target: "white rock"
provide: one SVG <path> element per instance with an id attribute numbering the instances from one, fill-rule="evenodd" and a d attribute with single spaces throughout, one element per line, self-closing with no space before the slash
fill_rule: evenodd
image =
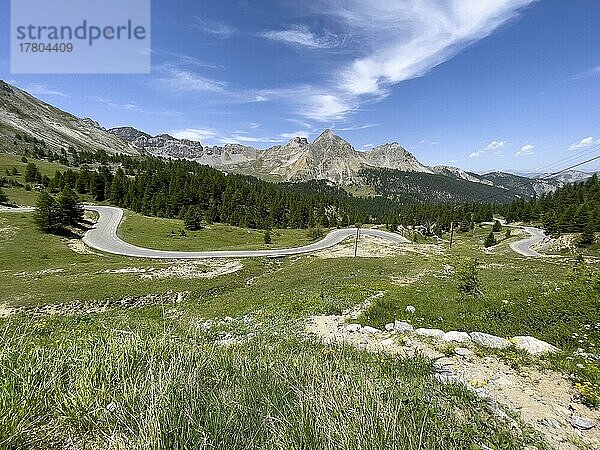
<path id="1" fill-rule="evenodd" d="M 419 328 L 415 330 L 416 335 L 427 337 L 439 339 L 445 334 L 444 331 L 437 329 Z"/>
<path id="2" fill-rule="evenodd" d="M 506 339 L 496 336 L 485 333 L 477 332 L 473 332 L 469 334 L 472 341 L 477 344 L 483 347 L 501 349 L 507 348 L 511 346 L 511 342 Z"/>
<path id="3" fill-rule="evenodd" d="M 442 336 L 442 340 L 448 342 L 456 342 L 461 343 L 470 342 L 471 340 L 470 336 L 465 332 L 453 331 L 449 331 Z"/>
<path id="4" fill-rule="evenodd" d="M 395 321 L 394 324 L 394 330 L 400 333 L 410 333 L 414 331 L 414 329 L 412 325 L 407 322 L 399 321 Z"/>
<path id="5" fill-rule="evenodd" d="M 575 416 L 574 415 L 571 419 L 571 425 L 575 428 L 581 430 L 589 430 L 595 427 L 595 422 L 592 420 L 587 418 Z"/>
<path id="6" fill-rule="evenodd" d="M 388 331 L 393 331 L 394 329 L 394 323 L 389 323 L 385 325 L 385 330 Z"/>
<path id="7" fill-rule="evenodd" d="M 547 353 L 554 353 L 559 351 L 558 348 L 546 342 L 531 336 L 517 336 L 511 339 L 514 344 L 516 348 L 523 350 L 534 356 L 540 356 Z"/>
<path id="8" fill-rule="evenodd" d="M 372 334 L 379 333 L 381 330 L 378 329 L 373 327 L 367 326 L 366 326 L 360 329 L 361 334 L 362 333 L 367 334 Z"/>
<path id="9" fill-rule="evenodd" d="M 454 349 L 455 354 L 459 356 L 466 357 L 473 355 L 473 352 L 469 349 L 461 347 L 459 347 Z"/>
<path id="10" fill-rule="evenodd" d="M 346 326 L 346 330 L 351 333 L 360 331 L 361 327 L 361 325 L 359 324 L 349 324 Z"/>
<path id="11" fill-rule="evenodd" d="M 416 312 L 416 308 L 414 306 L 410 305 L 409 304 L 406 308 L 406 312 L 410 314 L 414 314 Z"/>

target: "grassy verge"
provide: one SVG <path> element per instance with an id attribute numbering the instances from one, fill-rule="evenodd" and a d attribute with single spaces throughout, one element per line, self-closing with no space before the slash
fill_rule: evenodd
<path id="1" fill-rule="evenodd" d="M 185 230 L 182 220 L 150 217 L 134 213 L 128 213 L 119 228 L 118 233 L 121 238 L 127 242 L 143 247 L 163 250 L 184 251 L 219 250 L 247 250 L 295 247 L 308 244 L 313 241 L 308 237 L 308 230 L 290 229 L 277 229 L 270 231 L 272 243 L 268 245 L 264 244 L 264 231 L 246 229 L 223 224 L 211 224 L 198 231 Z"/>
<path id="2" fill-rule="evenodd" d="M 7 449 L 20 448 L 45 449 L 76 445 L 80 448 L 141 448 L 295 449 L 316 448 L 361 449 L 366 448 L 393 449 L 520 448 L 536 440 L 528 434 L 516 435 L 473 395 L 458 387 L 440 385 L 433 376 L 430 362 L 418 358 L 410 360 L 355 351 L 349 348 L 328 348 L 289 337 L 266 340 L 260 337 L 227 348 L 209 344 L 201 332 L 184 331 L 157 315 L 129 321 L 121 317 L 104 316 L 87 320 L 58 318 L 29 323 L 5 322 L 0 328 L 0 377 L 3 387 L 0 393 L 0 446 Z"/>

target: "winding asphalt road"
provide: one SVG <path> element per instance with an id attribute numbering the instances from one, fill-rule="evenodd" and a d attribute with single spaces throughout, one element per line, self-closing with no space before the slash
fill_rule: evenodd
<path id="1" fill-rule="evenodd" d="M 514 251 L 524 256 L 529 257 L 541 257 L 546 256 L 534 251 L 531 247 L 543 241 L 547 237 L 542 230 L 537 228 L 531 227 L 517 227 L 523 230 L 530 234 L 530 237 L 514 242 L 510 244 L 510 248 Z"/>
<path id="2" fill-rule="evenodd" d="M 107 206 L 85 206 L 86 210 L 98 212 L 99 216 L 98 221 L 93 228 L 86 232 L 83 242 L 90 247 L 104 252 L 126 256 L 157 259 L 195 259 L 218 258 L 269 257 L 277 257 L 309 253 L 328 248 L 333 246 L 348 238 L 356 235 L 356 228 L 349 228 L 333 230 L 321 240 L 305 246 L 293 248 L 266 250 L 234 251 L 202 251 L 198 252 L 186 251 L 165 251 L 138 247 L 123 241 L 117 235 L 117 229 L 123 217 L 123 209 Z M 360 235 L 382 238 L 395 243 L 408 243 L 409 241 L 401 235 L 380 230 L 361 228 Z"/>

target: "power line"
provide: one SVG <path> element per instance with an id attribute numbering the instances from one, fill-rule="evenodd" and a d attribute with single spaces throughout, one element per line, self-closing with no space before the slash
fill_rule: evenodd
<path id="1" fill-rule="evenodd" d="M 558 175 L 564 172 L 586 164 L 596 160 L 600 159 L 600 155 L 598 155 L 592 158 L 591 158 L 584 161 L 570 166 L 553 173 L 547 174 L 537 179 L 539 180 L 547 179 Z M 521 184 L 505 190 L 501 192 L 482 199 L 481 202 L 495 198 L 525 186 L 530 185 L 536 181 L 533 179 Z M 600 147 L 600 144 L 599 144 L 593 147 Z"/>

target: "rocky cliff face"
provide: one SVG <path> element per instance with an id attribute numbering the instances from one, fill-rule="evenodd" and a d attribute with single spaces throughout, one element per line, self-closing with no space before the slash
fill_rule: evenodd
<path id="1" fill-rule="evenodd" d="M 411 172 L 434 173 L 432 169 L 422 164 L 409 152 L 396 142 L 392 142 L 376 147 L 369 151 L 364 153 L 364 160 L 370 165 L 376 167 L 393 169 Z"/>
<path id="2" fill-rule="evenodd" d="M 0 142 L 10 146 L 16 135 L 25 136 L 44 141 L 49 148 L 55 150 L 72 146 L 78 150 L 92 151 L 103 150 L 110 154 L 118 153 L 133 154 L 139 153 L 137 148 L 104 129 L 96 122 L 89 118 L 81 119 L 35 98 L 26 92 L 4 82 L 0 80 Z"/>

